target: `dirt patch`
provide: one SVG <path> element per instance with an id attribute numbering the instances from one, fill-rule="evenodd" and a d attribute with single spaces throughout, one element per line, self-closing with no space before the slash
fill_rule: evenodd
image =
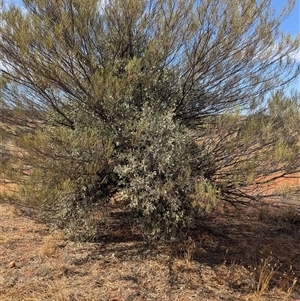
<path id="1" fill-rule="evenodd" d="M 3 176 L 0 182 L 0 197 L 3 196 L 9 196 L 17 192 L 17 185 L 9 180 L 10 179 L 5 179 Z"/>
<path id="2" fill-rule="evenodd" d="M 272 192 L 277 191 L 281 191 L 285 189 L 297 188 L 300 187 L 300 173 L 294 173 L 296 174 L 292 174 L 286 175 L 281 177 L 280 174 L 274 174 L 269 176 L 262 179 L 257 179 L 262 182 L 266 182 L 264 185 L 264 190 L 269 193 Z M 268 183 L 267 181 L 271 179 L 278 177 L 277 179 Z"/>
<path id="3" fill-rule="evenodd" d="M 68 241 L 60 231 L 52 232 L 46 226 L 27 217 L 19 210 L 10 205 L 0 203 L 0 293 L 2 301 L 21 300 L 59 300 L 63 301 L 90 300 L 110 301 L 175 300 L 300 300 L 300 284 L 294 283 L 296 275 L 300 275 L 300 241 L 299 224 L 297 220 L 288 220 L 287 216 L 275 216 L 275 212 L 257 212 L 247 216 L 242 211 L 223 214 L 214 214 L 207 218 L 199 221 L 198 226 L 181 241 L 160 244 L 155 247 L 148 245 L 141 240 L 122 236 L 104 242 L 92 243 L 79 243 Z"/>

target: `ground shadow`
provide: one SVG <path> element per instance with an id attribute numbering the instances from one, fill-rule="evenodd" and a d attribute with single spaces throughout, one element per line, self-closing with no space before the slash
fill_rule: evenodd
<path id="1" fill-rule="evenodd" d="M 112 253 L 117 259 L 132 260 L 150 258 L 154 258 L 161 255 L 170 255 L 171 260 L 182 259 L 190 260 L 206 266 L 214 267 L 222 265 L 240 265 L 246 267 L 251 267 L 259 273 L 259 269 L 264 267 L 276 270 L 274 276 L 270 282 L 270 286 L 277 286 L 282 279 L 282 275 L 286 276 L 287 287 L 292 283 L 296 275 L 300 275 L 300 216 L 295 212 L 283 211 L 271 208 L 251 210 L 247 209 L 222 213 L 218 212 L 198 218 L 195 227 L 187 232 L 180 240 L 151 244 L 147 243 L 140 232 L 132 227 L 129 222 L 130 216 L 121 213 L 114 215 L 115 223 L 108 233 L 99 238 L 101 247 L 93 253 L 94 258 L 98 256 L 105 256 Z M 300 282 L 294 288 L 295 293 L 300 294 Z"/>

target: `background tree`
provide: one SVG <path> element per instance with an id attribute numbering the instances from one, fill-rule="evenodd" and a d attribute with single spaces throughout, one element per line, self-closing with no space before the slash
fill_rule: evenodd
<path id="1" fill-rule="evenodd" d="M 93 226 L 86 223 L 93 208 L 120 191 L 127 206 L 136 213 L 137 220 L 150 237 L 170 237 L 178 235 L 181 229 L 191 225 L 197 208 L 203 210 L 218 199 L 235 203 L 259 197 L 243 189 L 256 181 L 281 170 L 283 174 L 299 171 L 299 136 L 295 130 L 299 116 L 299 94 L 287 99 L 284 95 L 276 94 L 268 100 L 264 97 L 271 91 L 283 87 L 299 75 L 300 66 L 291 56 L 299 47 L 299 37 L 293 38 L 280 31 L 280 25 L 293 8 L 294 1 L 289 1 L 277 17 L 269 0 L 254 1 L 208 0 L 147 1 L 129 0 L 100 1 L 92 0 L 40 0 L 30 1 L 24 0 L 25 11 L 13 6 L 1 12 L 0 42 L 1 76 L 1 105 L 8 139 L 13 139 L 16 150 L 13 160 L 6 160 L 4 168 L 8 177 L 23 185 L 22 202 L 42 208 L 50 219 L 80 235 Z M 29 177 L 17 175 L 23 164 L 32 168 Z M 97 230 L 88 236 L 95 237 Z M 243 118 L 239 112 L 248 113 Z"/>

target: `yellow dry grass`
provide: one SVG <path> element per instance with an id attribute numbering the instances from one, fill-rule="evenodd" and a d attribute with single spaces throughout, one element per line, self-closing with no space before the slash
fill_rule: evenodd
<path id="1" fill-rule="evenodd" d="M 182 241 L 160 244 L 155 247 L 150 247 L 141 240 L 126 238 L 122 235 L 94 243 L 78 243 L 69 241 L 60 231 L 51 232 L 46 226 L 30 219 L 19 210 L 8 204 L 0 204 L 0 289 L 1 301 L 22 300 L 26 301 L 53 300 L 67 301 L 92 300 L 124 301 L 161 300 L 182 300 L 248 300 L 261 301 L 276 300 L 300 300 L 300 286 L 296 279 L 300 272 L 300 241 L 299 224 L 283 219 L 277 224 L 279 213 L 270 211 L 265 219 L 262 212 L 253 210 L 252 215 L 245 216 L 244 212 L 234 213 L 228 210 L 225 214 L 215 213 L 203 221 Z"/>

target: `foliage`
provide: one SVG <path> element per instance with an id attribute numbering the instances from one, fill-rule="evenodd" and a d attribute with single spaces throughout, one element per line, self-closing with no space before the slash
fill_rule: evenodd
<path id="1" fill-rule="evenodd" d="M 282 177 L 292 175 L 296 177 L 299 170 L 299 155 L 300 151 L 298 127 L 296 124 L 300 119 L 299 94 L 288 96 L 279 91 L 273 95 L 271 95 L 267 101 L 269 109 L 248 115 L 242 116 L 239 112 L 220 115 L 211 122 L 206 131 L 202 131 L 198 138 L 200 145 L 204 145 L 207 152 L 213 154 L 214 159 L 214 169 L 213 180 L 220 193 L 218 197 L 233 204 L 240 201 L 246 201 L 253 200 L 260 201 L 267 197 L 274 196 L 279 196 L 279 191 L 268 192 L 264 194 L 260 193 L 262 188 L 256 188 L 255 191 L 247 192 L 249 186 L 255 187 L 256 185 L 260 186 Z M 294 190 L 289 192 L 297 199 L 300 190 L 294 186 Z M 278 108 L 274 109 L 277 102 L 287 109 Z"/>
<path id="2" fill-rule="evenodd" d="M 299 171 L 299 135 L 297 128 L 299 117 L 299 94 L 288 96 L 279 91 L 266 100 L 268 93 L 285 86 L 299 75 L 299 63 L 292 59 L 299 46 L 299 37 L 293 38 L 281 32 L 279 25 L 288 16 L 295 2 L 289 0 L 278 16 L 272 13 L 271 0 L 256 1 L 206 0 L 201 1 L 129 0 L 100 1 L 94 0 L 23 0 L 25 10 L 14 6 L 6 7 L 0 12 L 1 20 L 0 29 L 1 109 L 6 138 L 17 148 L 3 168 L 5 174 L 22 188 L 21 201 L 41 209 L 51 222 L 68 228 L 77 237 L 82 229 L 91 227 L 84 222 L 99 204 L 105 217 L 106 203 L 115 193 L 122 192 L 126 203 L 139 217 L 139 222 L 146 234 L 153 238 L 173 237 L 192 224 L 193 216 L 199 211 L 209 211 L 220 200 L 236 203 L 251 199 L 260 200 L 261 196 L 248 193 L 245 188 L 250 185 L 263 183 L 266 176 L 275 177 Z M 86 236 L 97 236 L 96 230 Z"/>
<path id="3" fill-rule="evenodd" d="M 196 178 L 210 169 L 209 162 L 204 153 L 199 152 L 199 148 L 187 134 L 183 127 L 174 122 L 172 113 L 163 114 L 153 111 L 149 106 L 145 106 L 138 119 L 128 131 L 129 135 L 125 138 L 129 141 L 128 148 L 121 150 L 119 154 L 120 163 L 115 169 L 120 178 L 120 183 L 123 187 L 123 197 L 130 200 L 129 206 L 137 211 L 140 215 L 140 222 L 146 232 L 152 238 L 176 237 L 182 228 L 191 226 L 193 219 L 193 212 L 192 203 L 195 192 L 194 183 Z"/>

